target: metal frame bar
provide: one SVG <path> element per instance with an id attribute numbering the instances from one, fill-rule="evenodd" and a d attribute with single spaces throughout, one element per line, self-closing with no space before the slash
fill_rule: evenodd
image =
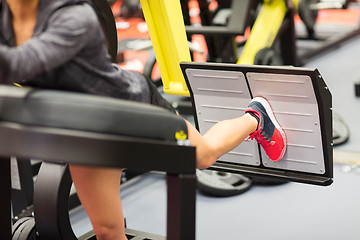
<path id="1" fill-rule="evenodd" d="M 19 180 L 20 188 L 12 188 L 12 203 L 13 215 L 15 216 L 20 215 L 22 214 L 24 210 L 28 210 L 26 209 L 33 204 L 34 185 L 33 178 L 33 174 L 32 167 L 30 161 L 26 161 L 14 159 L 16 161 L 15 162 L 11 164 L 16 164 L 18 172 L 16 173 L 18 176 Z M 12 169 L 12 170 L 14 174 L 14 169 Z"/>
<path id="2" fill-rule="evenodd" d="M 17 156 L 21 158 L 34 158 L 55 163 L 64 163 L 108 167 L 163 171 L 168 173 L 168 216 L 167 220 L 169 240 L 184 240 L 195 239 L 195 209 L 196 187 L 196 170 L 195 148 L 190 146 L 181 146 L 175 142 L 171 142 L 148 139 L 112 135 L 69 130 L 63 130 L 52 128 L 30 127 L 19 124 L 0 122 L 0 154 L 1 158 L 0 167 L 0 182 L 3 194 L 1 200 L 0 235 L 11 238 L 11 202 L 10 156 Z"/>
<path id="3" fill-rule="evenodd" d="M 349 32 L 343 35 L 339 36 L 330 37 L 329 39 L 323 40 L 323 43 L 318 47 L 305 52 L 305 53 L 300 54 L 296 57 L 298 58 L 297 63 L 300 67 L 301 66 L 305 64 L 312 59 L 321 55 L 322 54 L 324 54 L 329 51 L 335 49 L 339 47 L 343 44 L 351 40 L 352 40 L 360 35 L 360 27 L 356 28 L 356 29 Z"/>
<path id="4" fill-rule="evenodd" d="M 2 196 L 0 199 L 1 208 L 0 223 L 1 227 L 0 228 L 0 236 L 2 236 L 2 239 L 11 239 L 11 228 L 12 224 L 11 219 L 11 185 L 10 162 L 10 157 L 1 157 L 0 162 L 0 187 L 2 192 Z"/>

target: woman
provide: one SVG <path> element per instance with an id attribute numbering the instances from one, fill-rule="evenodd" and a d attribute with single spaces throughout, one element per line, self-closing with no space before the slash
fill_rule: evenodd
<path id="1" fill-rule="evenodd" d="M 111 63 L 104 41 L 104 37 L 96 14 L 87 0 L 0 0 L 0 84 L 19 84 L 27 86 L 88 93 L 148 103 L 163 107 L 175 113 L 170 104 L 162 98 L 153 85 L 145 79 L 143 75 L 136 72 L 126 71 Z M 244 115 L 238 118 L 223 121 L 216 124 L 203 136 L 190 124 L 186 122 L 188 129 L 188 137 L 192 145 L 196 146 L 197 168 L 206 168 L 212 165 L 220 156 L 236 147 L 248 136 L 257 139 L 272 160 L 279 161 L 284 154 L 286 147 L 286 141 L 284 133 L 278 125 L 267 101 L 262 98 L 255 98 L 251 102 Z M 71 174 L 80 199 L 91 221 L 97 238 L 103 240 L 125 240 L 123 216 L 120 197 L 120 184 L 121 170 L 78 166 L 70 166 Z"/>

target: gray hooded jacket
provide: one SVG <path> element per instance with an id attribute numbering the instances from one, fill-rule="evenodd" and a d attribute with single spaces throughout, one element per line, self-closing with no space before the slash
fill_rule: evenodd
<path id="1" fill-rule="evenodd" d="M 89 93 L 150 103 L 150 96 L 148 83 L 142 74 L 132 71 L 125 71 L 115 64 L 112 64 L 104 42 L 104 36 L 96 14 L 91 5 L 85 0 L 40 0 L 36 24 L 32 38 L 16 48 L 14 34 L 11 22 L 11 13 L 7 4 L 6 0 L 0 0 L 0 83 L 5 84 L 17 83 L 34 87 L 55 89 Z"/>

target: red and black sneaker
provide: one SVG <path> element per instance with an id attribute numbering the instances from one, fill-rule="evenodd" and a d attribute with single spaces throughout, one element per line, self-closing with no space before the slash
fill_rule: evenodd
<path id="1" fill-rule="evenodd" d="M 261 97 L 256 97 L 252 99 L 249 105 L 245 110 L 245 113 L 249 113 L 256 116 L 259 122 L 258 126 L 255 132 L 250 135 L 249 139 L 256 139 L 263 148 L 268 156 L 271 160 L 276 162 L 281 160 L 285 153 L 286 149 L 286 137 L 284 132 L 276 120 L 270 105 L 266 99 Z"/>

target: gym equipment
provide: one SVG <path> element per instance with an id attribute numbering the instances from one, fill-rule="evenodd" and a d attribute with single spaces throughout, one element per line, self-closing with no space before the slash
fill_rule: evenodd
<path id="1" fill-rule="evenodd" d="M 333 115 L 333 145 L 335 146 L 343 144 L 347 142 L 350 136 L 350 132 L 348 127 L 344 122 L 340 115 L 334 112 Z"/>
<path id="2" fill-rule="evenodd" d="M 52 163 L 65 163 L 124 168 L 137 168 L 141 170 L 154 170 L 167 172 L 168 188 L 168 224 L 167 239 L 195 239 L 195 192 L 196 186 L 195 151 L 182 136 L 186 133 L 186 127 L 182 119 L 162 109 L 142 104 L 83 94 L 54 91 L 25 89 L 4 86 L 0 88 L 1 109 L 0 114 L 0 154 L 2 158 L 0 162 L 0 182 L 3 191 L 0 235 L 10 240 L 11 220 L 9 158 L 13 156 L 40 159 Z M 210 93 L 215 95 L 206 99 L 211 101 L 218 100 L 216 104 L 225 103 L 225 111 L 232 108 L 231 104 L 242 104 L 253 96 L 260 93 L 270 99 L 279 120 L 286 129 L 297 133 L 288 135 L 298 139 L 311 141 L 315 146 L 295 142 L 288 150 L 285 160 L 276 165 L 268 160 L 255 142 L 250 142 L 249 150 L 254 152 L 254 156 L 248 156 L 250 163 L 228 160 L 221 160 L 212 168 L 226 172 L 245 173 L 319 185 L 328 185 L 332 183 L 331 106 L 331 95 L 317 70 L 286 67 L 262 67 L 227 64 L 207 64 L 183 63 L 179 66 L 181 58 L 188 54 L 177 54 L 184 49 L 171 47 L 165 50 L 176 52 L 168 54 L 162 50 L 156 54 L 164 54 L 161 59 L 175 62 L 180 71 L 185 77 L 176 80 L 175 90 L 183 94 L 186 88 L 179 88 L 188 85 L 195 103 L 204 95 L 209 96 L 207 89 L 193 87 L 206 79 L 205 86 L 209 89 L 209 81 L 214 80 Z M 163 15 L 174 17 L 169 12 L 178 10 L 177 5 L 165 4 L 160 0 L 152 0 L 149 14 L 151 20 L 151 10 L 159 11 L 160 17 L 167 22 L 172 22 Z M 170 24 L 167 38 L 180 41 L 186 40 L 184 28 Z M 56 234 L 49 239 L 60 239 L 57 223 L 62 219 L 47 222 L 46 234 Z M 304 123 L 310 124 L 312 129 L 301 129 L 287 125 L 293 123 L 290 119 L 309 118 Z M 224 85 L 218 83 L 217 79 L 227 79 L 230 83 L 230 95 L 223 89 Z M 315 157 L 310 161 L 296 161 L 290 157 L 298 154 L 304 158 Z M 302 95 L 291 94 L 293 84 L 301 86 L 296 88 Z M 290 111 L 288 102 L 305 113 Z M 202 106 L 196 105 L 196 113 L 201 108 L 200 115 L 204 117 Z M 265 82 L 266 89 L 259 86 L 256 81 Z M 299 137 L 297 132 L 305 135 L 309 133 L 308 137 Z M 196 120 L 200 129 L 204 122 Z M 244 95 L 238 95 L 239 86 Z M 299 152 L 295 147 L 306 148 Z M 152 161 L 148 161 L 149 155 L 154 157 Z M 237 113 L 242 107 L 235 106 Z M 289 119 L 280 117 L 285 113 Z M 167 161 L 170 154 L 173 161 Z M 74 236 L 65 236 L 66 240 Z M 265 89 L 271 92 L 260 92 Z M 55 219 L 60 215 L 54 214 Z M 180 46 L 187 46 L 186 42 Z M 186 78 L 188 82 L 181 82 Z M 57 165 L 63 169 L 64 165 Z M 109 115 L 113 117 L 102 118 Z"/>
<path id="3" fill-rule="evenodd" d="M 155 69 L 156 71 L 156 59 L 155 54 L 153 50 L 152 43 L 150 39 L 127 39 L 119 41 L 118 60 L 119 63 L 119 55 L 121 56 L 125 50 L 140 51 L 149 51 L 149 55 L 144 66 L 143 72 L 144 76 L 145 76 L 149 79 L 158 87 L 162 86 L 163 83 L 160 76 L 154 78 L 153 73 Z M 191 52 L 194 52 L 203 53 L 202 49 L 199 48 L 198 45 L 193 43 L 189 41 L 188 46 Z M 120 57 L 120 59 L 123 58 L 124 57 Z"/>
<path id="4" fill-rule="evenodd" d="M 360 81 L 356 82 L 354 85 L 355 91 L 355 95 L 356 97 L 360 97 Z"/>
<path id="5" fill-rule="evenodd" d="M 181 61 L 191 61 L 189 51 L 186 42 L 188 37 L 180 32 L 185 30 L 183 23 L 170 20 L 175 18 L 182 19 L 181 6 L 177 2 L 169 1 L 164 1 L 142 0 L 141 3 L 143 8 L 145 19 L 148 25 L 149 31 L 157 61 L 161 74 L 164 92 L 168 94 L 184 96 L 190 96 L 182 74 L 178 71 L 179 69 L 177 63 Z M 221 191 L 224 196 L 229 195 L 233 195 L 237 192 L 240 193 L 245 192 L 240 188 L 244 187 L 246 189 L 249 187 L 246 181 L 243 186 L 231 187 L 231 189 L 219 189 L 218 185 L 212 186 L 218 196 L 220 191 Z M 198 188 L 212 196 L 214 191 L 209 191 L 210 187 L 209 183 L 205 184 L 205 182 L 201 181 L 201 177 L 207 175 L 198 175 Z M 239 19 L 234 17 L 233 26 L 237 25 L 239 24 L 235 22 Z M 214 181 L 218 183 L 222 181 L 221 179 L 214 179 Z M 230 30 L 226 28 L 223 32 L 227 32 Z M 152 68 L 153 64 L 149 64 L 151 70 Z M 174 46 L 167 43 L 173 42 Z M 162 58 L 160 62 L 158 58 Z M 239 1 L 236 2 L 242 5 Z M 214 174 L 213 178 L 217 176 Z"/>
<path id="6" fill-rule="evenodd" d="M 35 222 L 34 218 L 30 217 L 24 217 L 16 222 L 13 226 L 12 229 L 12 240 L 34 240 L 39 239 L 38 236 L 35 226 Z"/>
<path id="7" fill-rule="evenodd" d="M 316 23 L 319 10 L 328 9 L 343 9 L 348 8 L 350 1 L 302 0 L 281 0 L 249 1 L 235 0 L 231 1 L 231 7 L 225 9 L 221 9 L 215 13 L 222 16 L 213 16 L 210 11 L 206 0 L 198 0 L 200 10 L 201 26 L 186 26 L 187 34 L 204 34 L 208 50 L 208 61 L 213 62 L 232 62 L 233 60 L 240 64 L 262 64 L 267 61 L 256 62 L 254 58 L 261 59 L 263 56 L 260 51 L 271 48 L 276 55 L 282 59 L 281 65 L 302 66 L 312 58 L 330 49 L 335 48 L 340 44 L 360 34 L 360 28 L 358 27 L 349 31 L 342 30 L 340 33 L 334 32 L 329 36 L 324 37 L 319 35 L 316 31 Z M 250 33 L 247 39 L 243 42 L 237 43 L 233 40 L 228 42 L 227 46 L 223 45 L 218 39 L 227 37 L 230 39 L 238 35 L 244 35 L 245 28 L 251 28 Z M 295 26 L 294 17 L 297 12 L 305 27 L 306 33 L 302 36 L 298 36 L 295 31 Z M 297 41 L 305 39 L 314 42 L 317 47 L 304 50 L 295 45 Z M 237 48 L 245 44 L 241 51 Z M 221 26 L 216 26 L 220 23 Z"/>
<path id="8" fill-rule="evenodd" d="M 217 121 L 224 119 L 242 115 L 245 108 L 253 96 L 261 95 L 270 100 L 278 120 L 285 129 L 289 143 L 286 155 L 282 161 L 275 163 L 268 159 L 264 153 L 259 151 L 258 143 L 249 141 L 239 146 L 245 149 L 245 154 L 235 151 L 219 159 L 212 169 L 221 171 L 252 174 L 285 180 L 322 185 L 329 185 L 332 181 L 332 125 L 331 94 L 317 69 L 307 69 L 291 67 L 275 67 L 232 64 L 200 63 L 185 63 L 187 59 L 182 59 L 178 51 L 185 51 L 179 48 L 167 48 L 168 52 L 160 51 L 155 51 L 159 65 L 162 61 L 169 62 L 179 61 L 188 88 L 195 107 L 196 124 L 201 132 L 205 131 Z M 167 41 L 160 39 L 162 35 L 158 33 L 156 21 L 171 22 L 169 17 L 178 16 L 172 12 L 178 12 L 181 4 L 170 6 L 160 0 L 144 1 L 143 8 L 146 21 L 150 21 L 149 30 L 151 38 L 155 37 L 154 48 L 162 48 L 162 44 L 168 45 Z M 176 40 L 175 45 L 186 45 L 186 32 L 184 26 L 168 24 L 167 29 L 167 35 L 164 39 Z M 184 86 L 184 84 L 177 77 L 176 82 L 177 86 Z M 162 76 L 166 76 L 161 70 Z M 175 59 L 174 55 L 180 57 Z"/>
<path id="9" fill-rule="evenodd" d="M 59 175 L 64 169 L 63 163 L 68 163 L 84 165 L 163 171 L 167 172 L 168 190 L 168 224 L 167 239 L 195 239 L 195 197 L 196 193 L 195 150 L 182 138 L 186 132 L 186 124 L 181 118 L 163 109 L 149 105 L 84 94 L 57 91 L 30 89 L 0 86 L 1 115 L 0 132 L 3 137 L 0 141 L 1 171 L 0 177 L 3 194 L 1 200 L 2 209 L 0 235 L 5 239 L 11 239 L 10 182 L 9 162 L 10 156 L 17 156 L 27 159 L 32 158 L 41 159 L 45 162 L 61 164 L 57 166 Z M 68 220 L 61 218 L 69 212 L 58 210 L 61 201 L 54 195 L 40 197 L 35 188 L 35 196 L 42 198 L 44 202 L 51 202 L 55 201 L 56 209 L 41 205 L 34 206 L 36 226 L 42 239 L 75 239 L 71 232 L 64 232 L 72 227 L 58 229 Z M 54 183 L 47 181 L 46 187 L 51 189 Z M 169 162 L 169 155 L 173 157 Z M 110 115 L 112 118 L 103 118 Z"/>
<path id="10" fill-rule="evenodd" d="M 255 141 L 246 141 L 236 148 L 218 159 L 211 169 L 240 173 L 254 174 L 265 177 L 274 177 L 280 179 L 322 185 L 329 185 L 332 181 L 332 124 L 331 95 L 319 72 L 315 69 L 307 69 L 291 67 L 277 67 L 253 66 L 234 64 L 186 63 L 180 63 L 191 93 L 196 119 L 196 125 L 200 132 L 205 132 L 214 124 L 222 120 L 232 118 L 243 115 L 245 109 L 253 96 L 262 96 L 269 100 L 279 123 L 285 131 L 287 138 L 287 151 L 283 159 L 276 163 L 271 161 Z"/>
<path id="11" fill-rule="evenodd" d="M 191 35 L 194 34 L 201 34 L 205 37 L 208 48 L 208 61 L 213 62 L 248 64 L 254 64 L 254 59 L 256 55 L 261 49 L 270 48 L 275 49 L 275 42 L 281 42 L 281 54 L 284 64 L 291 65 L 296 65 L 295 62 L 295 40 L 293 12 L 296 11 L 292 5 L 297 6 L 298 0 L 290 1 L 281 0 L 255 1 L 232 0 L 230 7 L 217 11 L 214 17 L 209 12 L 207 1 L 203 0 L 198 0 L 199 4 L 202 26 L 186 26 L 187 33 Z M 242 42 L 241 45 L 245 44 L 239 57 L 239 45 L 234 38 L 240 35 L 244 36 L 247 28 L 251 29 L 250 34 L 246 41 Z"/>
<path id="12" fill-rule="evenodd" d="M 33 203 L 33 195 L 34 189 L 33 182 L 33 178 L 36 174 L 32 167 L 31 161 L 26 161 L 18 160 L 14 157 L 12 157 L 11 160 L 12 189 L 12 207 L 14 218 L 15 219 L 21 218 L 23 216 L 31 216 L 32 212 L 31 206 Z"/>
<path id="13" fill-rule="evenodd" d="M 237 62 L 239 64 L 254 64 L 254 58 L 261 59 L 265 55 L 257 56 L 263 53 L 259 52 L 264 49 L 272 48 L 274 50 L 280 51 L 279 55 L 282 59 L 282 64 L 289 65 L 298 66 L 296 53 L 294 19 L 294 15 L 300 0 L 285 1 L 283 0 L 271 0 L 262 2 L 261 8 L 251 29 L 250 34 L 246 41 L 240 57 Z M 280 42 L 280 50 L 275 46 L 276 42 Z M 304 23 L 308 26 L 307 22 L 303 18 Z"/>
<path id="14" fill-rule="evenodd" d="M 299 66 L 299 62 L 295 44 L 296 40 L 294 22 L 294 15 L 297 10 L 297 6 L 301 5 L 298 10 L 302 12 L 301 17 L 308 30 L 313 28 L 314 22 L 316 19 L 317 10 L 313 10 L 309 9 L 309 4 L 317 1 L 302 0 L 284 1 L 286 0 L 258 1 L 249 1 L 235 0 L 231 1 L 231 8 L 221 8 L 217 13 L 220 17 L 211 15 L 208 8 L 208 2 L 205 0 L 198 0 L 200 11 L 200 15 L 203 26 L 185 26 L 188 37 L 194 34 L 200 34 L 204 35 L 208 46 L 208 57 L 210 62 L 236 62 L 240 64 L 283 65 L 288 65 Z M 174 10 L 166 10 L 167 6 L 158 5 L 152 11 L 155 13 L 150 13 L 146 5 L 148 1 L 144 0 L 143 9 L 147 23 L 156 24 L 165 23 L 170 25 L 163 29 L 174 29 L 172 32 L 160 33 L 161 29 L 153 31 L 154 26 L 149 26 L 149 31 L 152 41 L 162 45 L 165 50 L 169 41 L 179 44 L 183 41 L 177 36 L 170 36 L 183 29 L 178 26 L 172 26 L 173 23 L 166 23 L 162 17 L 158 18 L 156 14 L 163 16 L 158 12 L 163 6 L 163 10 L 171 12 L 172 18 L 179 17 Z M 175 75 L 176 70 L 167 72 L 161 68 L 162 75 L 164 79 L 164 92 L 168 94 L 188 96 L 186 86 L 179 84 L 182 80 L 182 76 Z M 251 25 L 251 31 L 239 58 L 235 41 L 235 37 L 239 35 L 244 35 L 246 28 Z M 181 51 L 175 55 L 170 59 L 185 61 L 189 61 L 189 57 L 179 55 L 184 53 L 185 46 L 181 45 Z M 173 52 L 169 49 L 162 53 L 155 49 L 157 59 L 163 55 Z M 259 13 L 255 16 L 257 7 L 261 7 Z M 162 64 L 169 64 L 167 61 L 161 60 Z M 183 89 L 181 93 L 173 87 Z M 274 46 L 280 41 L 280 46 Z M 225 6 L 230 5 L 227 0 Z M 252 22 L 256 16 L 255 23 Z M 165 33 L 167 37 L 162 37 Z M 172 77 L 168 74 L 174 74 Z"/>
<path id="15" fill-rule="evenodd" d="M 306 30 L 309 38 L 314 38 L 315 31 L 314 28 L 318 15 L 318 8 L 313 7 L 321 1 L 319 0 L 301 0 L 298 4 L 298 11 L 300 18 L 304 20 Z"/>
<path id="16" fill-rule="evenodd" d="M 298 52 L 299 66 L 300 66 L 306 63 L 311 59 L 333 49 L 337 48 L 348 41 L 353 39 L 360 35 L 360 26 L 358 20 L 356 26 L 348 26 L 334 27 L 327 29 L 323 32 L 322 31 L 321 25 L 316 25 L 315 31 L 313 35 L 308 37 L 313 43 L 316 47 L 301 52 L 301 51 Z M 354 5 L 359 3 L 354 3 L 353 2 L 351 6 L 350 3 L 355 1 L 341 0 L 321 0 L 316 3 L 309 4 L 307 8 L 313 9 L 311 11 L 316 11 L 324 9 L 347 9 Z"/>
<path id="17" fill-rule="evenodd" d="M 17 235 L 21 235 L 20 239 L 27 239 L 32 238 L 35 231 L 39 231 L 42 239 L 76 239 L 71 229 L 68 218 L 68 199 L 71 180 L 68 176 L 65 165 L 56 165 L 45 162 L 44 161 L 41 172 L 36 185 L 35 204 L 36 225 L 38 230 L 34 229 L 33 218 L 23 218 L 17 221 L 17 224 L 13 231 L 13 238 L 17 239 Z M 168 179 L 169 185 L 169 208 L 171 208 L 169 211 L 169 228 L 171 231 L 169 234 L 168 239 L 192 239 L 195 231 L 193 227 L 195 220 L 193 220 L 195 211 L 191 209 L 195 202 L 194 198 L 195 190 L 195 180 L 188 174 L 176 174 L 178 173 L 191 172 L 190 168 L 194 169 L 195 164 L 183 164 L 183 166 L 175 170 L 170 167 Z M 135 155 L 131 153 L 132 146 L 133 144 L 136 149 L 135 138 L 115 139 L 116 137 L 112 135 L 96 136 L 92 138 L 91 134 L 81 134 L 80 132 L 80 140 L 83 136 L 83 143 L 86 144 L 90 142 L 96 146 L 99 160 L 108 155 L 107 150 L 115 147 L 121 154 L 130 155 Z M 157 140 L 153 143 L 147 143 L 148 139 L 143 142 L 141 138 L 139 146 L 146 145 L 144 149 L 151 148 L 154 144 L 157 150 L 149 150 L 146 154 L 146 159 L 148 157 L 147 153 L 156 152 L 160 154 L 166 153 L 166 150 L 162 152 L 162 147 L 170 147 L 170 149 L 174 149 L 172 145 L 176 146 L 177 145 L 167 141 L 163 144 Z M 2 211 L 5 217 L 0 221 L 4 224 L 0 231 L 2 237 L 8 238 L 10 239 L 8 228 L 9 223 L 6 218 L 10 216 L 10 212 L 8 210 Z M 129 229 L 126 230 L 128 236 L 139 238 L 144 235 L 148 239 L 164 239 L 164 238 L 149 234 L 138 233 L 135 231 L 128 235 Z M 183 186 L 184 184 L 188 190 L 188 197 L 184 200 L 182 195 L 177 193 L 182 190 Z M 187 211 L 186 216 L 177 214 L 177 211 L 184 212 L 180 210 L 177 210 L 177 207 L 182 208 L 186 201 Z M 185 153 L 184 158 L 191 162 L 193 158 L 188 154 L 193 155 L 193 149 Z M 104 26 L 108 32 L 113 33 L 114 31 L 113 24 L 104 25 Z M 11 195 L 4 189 L 5 194 L 4 199 L 4 208 L 7 208 L 7 196 Z M 125 152 L 121 147 L 117 146 L 118 142 L 124 142 L 124 146 Z M 4 175 L 4 183 L 7 188 L 8 175 Z M 74 135 L 70 133 L 70 138 L 74 138 L 79 142 L 79 138 L 76 138 L 77 131 Z M 62 157 L 78 158 L 77 152 L 72 156 L 64 156 Z M 108 144 L 111 146 L 105 147 L 101 150 L 97 147 Z M 154 112 L 154 108 L 150 110 L 158 115 L 154 118 L 161 116 L 161 113 Z M 145 167 L 140 168 L 143 170 L 148 168 L 149 164 L 145 162 Z M 118 161 L 118 156 L 113 155 L 113 161 Z M 111 34 L 107 34 L 108 39 L 117 35 Z M 55 135 L 58 134 L 63 137 L 61 133 L 55 129 Z M 163 170 L 164 164 L 160 164 L 159 170 Z M 99 137 L 99 141 L 104 143 L 103 144 L 96 142 L 96 137 Z M 131 111 L 134 111 L 134 106 L 130 104 Z M 73 112 L 63 115 L 66 116 L 73 115 Z M 165 126 L 163 123 L 161 132 L 167 130 L 163 128 Z M 109 51 L 113 53 L 112 49 L 116 49 L 110 46 Z M 5 89 L 4 92 L 11 92 L 12 90 Z M 179 140 L 183 146 L 186 142 Z M 107 5 L 101 5 L 101 2 L 98 6 L 106 7 Z M 141 108 L 138 110 L 143 113 L 144 109 Z M 193 198 L 190 196 L 193 188 Z M 20 95 L 28 97 L 26 93 Z M 102 123 L 104 119 L 97 119 Z M 93 113 L 98 116 L 98 112 L 96 111 Z M 176 230 L 177 227 L 185 229 Z M 69 97 L 65 96 L 64 97 L 67 101 Z M 84 124 L 81 121 L 78 126 Z M 86 157 L 84 157 L 83 161 L 87 161 Z M 74 112 L 81 112 L 79 109 Z M 47 127 L 44 132 L 50 129 Z M 44 150 L 49 154 L 48 149 Z M 107 137 L 111 139 L 107 142 Z M 160 158 L 160 162 L 165 160 Z M 160 121 L 155 120 L 156 124 Z M 29 231 L 24 231 L 25 229 L 29 229 Z M 66 153 L 69 149 L 64 150 Z M 105 104 L 101 101 L 101 105 Z M 131 163 L 130 167 L 135 163 Z M 6 167 L 3 171 L 7 171 Z M 30 95 L 31 90 L 28 90 Z M 180 177 L 186 179 L 179 179 Z M 146 136 L 149 132 L 145 133 Z M 55 147 L 56 143 L 52 146 Z M 45 144 L 43 147 L 46 148 Z M 102 153 L 98 152 L 105 151 Z M 144 156 L 140 158 L 145 158 Z"/>
<path id="18" fill-rule="evenodd" d="M 218 6 L 214 13 L 210 12 L 207 0 L 197 0 L 200 11 L 200 17 L 202 26 L 195 26 L 189 25 L 185 27 L 188 36 L 191 36 L 195 34 L 199 34 L 204 35 L 208 51 L 207 61 L 212 62 L 235 63 L 238 58 L 237 48 L 238 44 L 236 43 L 235 36 L 244 35 L 247 26 L 249 26 L 253 17 L 253 12 L 259 1 L 242 0 L 222 1 L 218 1 Z"/>
<path id="19" fill-rule="evenodd" d="M 271 66 L 271 65 L 275 66 L 279 66 L 283 65 L 283 62 L 281 57 L 276 52 L 273 48 L 263 48 L 259 50 L 255 56 L 254 61 L 254 65 L 266 65 Z"/>
<path id="20" fill-rule="evenodd" d="M 174 21 L 170 19 L 183 19 L 180 4 L 176 1 L 143 0 L 140 1 L 143 9 L 145 19 L 148 26 L 151 39 L 159 68 L 161 72 L 164 92 L 171 95 L 190 96 L 186 86 L 183 75 L 178 64 L 181 60 L 191 61 L 191 58 L 187 42 L 187 38 L 186 34 L 182 34 L 182 30 L 184 30 L 184 25 L 183 21 Z M 170 61 L 166 61 L 165 56 L 172 60 Z M 164 58 L 160 60 L 159 58 Z"/>
<path id="21" fill-rule="evenodd" d="M 251 178 L 245 176 L 240 174 L 232 174 L 227 172 L 223 172 L 208 170 L 197 170 L 197 175 L 198 179 L 197 184 L 198 189 L 203 193 L 210 196 L 221 197 L 227 197 L 236 195 L 244 193 L 249 190 L 252 186 L 253 182 Z"/>

